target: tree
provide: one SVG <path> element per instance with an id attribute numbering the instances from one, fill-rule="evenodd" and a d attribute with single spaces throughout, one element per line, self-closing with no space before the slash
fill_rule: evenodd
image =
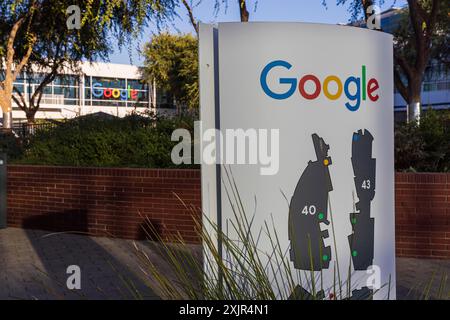
<path id="1" fill-rule="evenodd" d="M 1 60 L 4 71 L 4 76 L 0 84 L 0 103 L 3 113 L 3 128 L 8 129 L 12 127 L 12 104 L 11 102 L 13 90 L 13 83 L 23 68 L 27 63 L 33 49 L 33 46 L 36 41 L 36 35 L 31 31 L 29 27 L 34 17 L 39 5 L 36 1 L 3 1 L 0 7 L 1 34 L 0 38 L 1 42 L 0 47 Z M 20 45 L 18 49 L 15 44 L 17 35 L 22 27 L 25 27 L 24 37 Z M 22 54 L 18 56 L 15 52 L 21 49 Z M 8 9 L 9 13 L 5 14 Z"/>
<path id="2" fill-rule="evenodd" d="M 43 3 L 41 12 L 45 12 L 48 16 L 55 17 L 49 21 L 45 20 L 37 19 L 33 25 L 34 32 L 39 35 L 39 39 L 35 44 L 31 55 L 24 69 L 29 75 L 35 72 L 41 73 L 40 82 L 35 90 L 26 97 L 24 92 L 15 87 L 12 99 L 21 110 L 25 112 L 29 124 L 34 123 L 34 117 L 39 108 L 43 93 L 47 85 L 51 83 L 60 74 L 69 71 L 76 73 L 78 70 L 80 61 L 83 59 L 90 61 L 97 59 L 106 59 L 109 49 L 106 42 L 102 39 L 98 39 L 99 35 L 106 36 L 107 29 L 100 30 L 95 24 L 88 25 L 85 23 L 81 25 L 79 30 L 70 30 L 66 25 L 67 16 L 63 13 L 68 4 L 68 1 L 52 1 Z"/>
<path id="3" fill-rule="evenodd" d="M 141 71 L 144 79 L 150 83 L 156 82 L 157 86 L 171 94 L 175 99 L 178 111 L 181 111 L 182 106 L 186 106 L 191 109 L 197 109 L 199 104 L 198 79 L 198 42 L 196 38 L 190 34 L 171 35 L 165 32 L 154 36 L 149 43 L 145 44 L 144 51 L 145 61 Z"/>
<path id="4" fill-rule="evenodd" d="M 424 1 L 408 1 L 409 7 L 405 9 L 403 23 L 400 24 L 400 28 L 394 32 L 395 41 L 394 54 L 395 63 L 394 76 L 395 86 L 408 105 L 407 113 L 409 122 L 420 122 L 421 108 L 421 95 L 423 79 L 426 71 L 432 62 L 439 62 L 448 69 L 449 64 L 448 57 L 448 36 L 450 29 L 450 19 L 447 14 L 447 9 L 442 4 L 446 1 L 429 0 Z"/>
<path id="5" fill-rule="evenodd" d="M 404 23 L 400 24 L 400 28 L 394 34 L 394 79 L 396 88 L 408 104 L 407 109 L 409 121 L 419 121 L 421 109 L 421 89 L 424 76 L 427 67 L 433 59 L 445 60 L 445 63 L 448 67 L 448 38 L 449 30 L 448 1 L 436 0 L 408 0 L 408 7 L 404 12 L 406 18 Z M 352 20 L 356 20 L 362 12 L 367 22 L 369 14 L 368 8 L 378 2 L 374 0 L 352 0 L 348 10 L 352 13 Z M 349 0 L 337 0 L 338 5 L 346 4 Z"/>
<path id="6" fill-rule="evenodd" d="M 66 0 L 5 0 L 0 5 L 0 30 L 2 35 L 9 34 L 8 38 L 0 35 L 0 54 L 4 61 L 4 79 L 1 83 L 0 94 L 0 102 L 4 115 L 4 128 L 11 128 L 11 100 L 13 99 L 26 114 L 28 119 L 33 119 L 39 105 L 43 90 L 54 78 L 63 67 L 75 66 L 74 59 L 79 60 L 83 58 L 91 61 L 94 57 L 106 58 L 111 48 L 110 39 L 116 39 L 120 46 L 130 42 L 132 38 L 140 34 L 143 28 L 152 19 L 158 24 L 171 16 L 177 4 L 177 0 L 102 0 L 98 1 Z M 47 72 L 37 89 L 28 103 L 17 89 L 13 98 L 13 83 L 26 65 L 30 68 L 31 63 L 40 67 Z M 78 6 L 82 15 L 79 29 L 69 30 L 66 25 L 67 16 L 66 11 L 68 7 L 74 5 Z"/>

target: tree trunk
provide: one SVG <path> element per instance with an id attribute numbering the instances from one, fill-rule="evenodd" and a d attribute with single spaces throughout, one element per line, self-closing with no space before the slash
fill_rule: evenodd
<path id="1" fill-rule="evenodd" d="M 240 16 L 241 22 L 248 22 L 249 20 L 249 13 L 246 6 L 246 1 L 244 0 L 238 0 L 240 12 Z"/>
<path id="2" fill-rule="evenodd" d="M 12 104 L 11 100 L 12 92 L 9 91 L 11 90 L 0 90 L 0 105 L 2 109 L 3 113 L 3 130 L 11 130 L 12 126 Z M 10 88 L 8 87 L 10 87 L 9 81 L 4 80 L 4 87 Z"/>
<path id="3" fill-rule="evenodd" d="M 34 125 L 35 123 L 35 117 L 36 111 L 28 111 L 27 113 L 26 111 L 26 116 L 28 125 Z"/>
<path id="4" fill-rule="evenodd" d="M 3 120 L 2 124 L 3 124 L 2 130 L 5 131 L 11 131 L 12 129 L 12 111 L 8 111 L 10 112 L 3 112 Z"/>
<path id="5" fill-rule="evenodd" d="M 408 88 L 408 107 L 407 105 L 408 113 L 408 122 L 414 122 L 420 123 L 421 103 L 422 80 L 420 76 L 416 76 L 411 78 Z"/>
<path id="6" fill-rule="evenodd" d="M 407 107 L 408 109 L 408 122 L 413 122 L 415 121 L 418 125 L 420 122 L 421 106 L 421 102 L 417 101 L 415 102 L 410 102 Z"/>

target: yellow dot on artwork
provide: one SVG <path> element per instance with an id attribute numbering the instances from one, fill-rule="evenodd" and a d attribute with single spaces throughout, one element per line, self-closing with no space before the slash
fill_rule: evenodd
<path id="1" fill-rule="evenodd" d="M 327 159 L 326 158 L 323 162 L 325 166 L 328 166 L 329 164 L 329 160 Z"/>

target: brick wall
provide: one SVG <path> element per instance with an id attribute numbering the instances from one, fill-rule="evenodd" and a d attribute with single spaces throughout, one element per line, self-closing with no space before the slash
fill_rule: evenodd
<path id="1" fill-rule="evenodd" d="M 25 166 L 8 165 L 8 225 L 12 227 L 20 227 L 59 231 L 77 231 L 97 235 L 136 239 L 146 238 L 146 234 L 153 229 L 162 237 L 179 232 L 187 242 L 198 242 L 193 215 L 177 197 L 181 198 L 187 205 L 198 209 L 201 205 L 200 180 L 200 170 L 119 169 Z M 150 221 L 153 228 L 149 228 L 146 221 Z M 196 210 L 198 218 L 201 210 Z"/>
<path id="2" fill-rule="evenodd" d="M 200 170 L 122 169 L 50 167 L 8 165 L 8 222 L 9 226 L 61 231 L 79 231 L 97 235 L 102 235 L 136 239 L 146 238 L 145 217 L 149 219 L 162 238 L 179 231 L 188 242 L 198 242 L 191 213 L 176 196 L 177 194 L 187 205 L 199 209 L 201 205 L 200 178 Z M 397 255 L 405 257 L 450 258 L 450 174 L 430 174 L 396 173 L 396 241 Z M 198 218 L 201 210 L 196 210 Z"/>
<path id="3" fill-rule="evenodd" d="M 428 173 L 396 173 L 396 248 L 397 256 L 408 257 L 435 258 L 450 258 L 450 174 L 438 173 L 426 174 Z"/>

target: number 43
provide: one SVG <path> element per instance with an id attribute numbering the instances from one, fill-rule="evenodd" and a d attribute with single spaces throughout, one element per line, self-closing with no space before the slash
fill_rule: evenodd
<path id="1" fill-rule="evenodd" d="M 362 184 L 361 188 L 362 186 L 362 189 L 367 189 L 365 190 L 371 189 L 371 181 L 369 180 L 363 180 Z"/>

